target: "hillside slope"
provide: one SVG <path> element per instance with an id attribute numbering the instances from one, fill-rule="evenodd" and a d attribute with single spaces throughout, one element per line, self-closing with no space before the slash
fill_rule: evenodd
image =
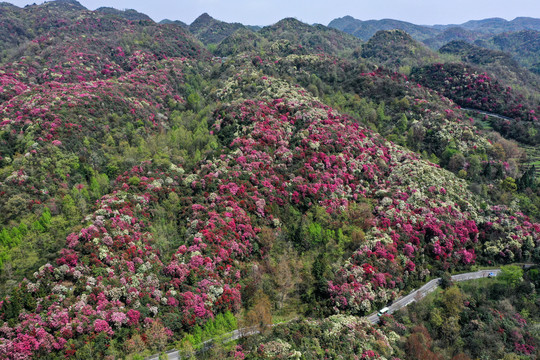
<path id="1" fill-rule="evenodd" d="M 518 32 L 500 34 L 488 40 L 482 44 L 511 54 L 516 60 L 526 67 L 539 74 L 540 64 L 538 50 L 540 46 L 540 31 L 527 30 Z"/>

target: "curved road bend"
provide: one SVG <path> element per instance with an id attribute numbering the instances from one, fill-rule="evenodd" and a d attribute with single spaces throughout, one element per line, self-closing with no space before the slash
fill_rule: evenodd
<path id="1" fill-rule="evenodd" d="M 480 114 L 489 116 L 505 120 L 515 120 L 512 118 L 497 114 L 488 112 L 481 110 L 470 108 L 461 107 L 461 110 L 475 112 Z"/>
<path id="2" fill-rule="evenodd" d="M 387 313 L 390 314 L 406 306 L 415 301 L 417 301 L 423 298 L 428 294 L 434 291 L 439 285 L 440 278 L 437 278 L 430 281 L 420 288 L 411 292 L 407 295 L 397 299 L 388 307 L 389 309 Z M 501 271 L 500 269 L 493 269 L 491 270 L 482 270 L 475 272 L 460 274 L 451 276 L 452 280 L 457 282 L 488 277 L 489 273 L 494 273 L 496 277 Z M 367 317 L 369 321 L 375 324 L 379 322 L 379 318 L 376 312 L 371 314 Z"/>

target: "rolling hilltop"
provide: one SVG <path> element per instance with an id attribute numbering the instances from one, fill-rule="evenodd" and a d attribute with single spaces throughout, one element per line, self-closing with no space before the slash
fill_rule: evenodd
<path id="1" fill-rule="evenodd" d="M 374 20 L 368 20 L 364 21 L 356 19 L 350 16 L 346 16 L 331 21 L 328 26 L 334 28 L 338 29 L 356 36 L 366 41 L 379 30 L 389 30 L 396 29 L 403 30 L 410 34 L 415 39 L 422 41 L 435 37 L 449 30 L 462 29 L 462 31 L 470 33 L 478 33 L 478 37 L 483 34 L 492 35 L 509 32 L 514 32 L 527 30 L 540 31 L 540 19 L 523 17 L 519 17 L 511 21 L 500 18 L 494 18 L 479 20 L 473 20 L 460 24 L 438 25 L 418 25 L 408 22 L 390 19 Z"/>
<path id="2" fill-rule="evenodd" d="M 514 358 L 531 359 L 538 357 L 539 269 L 512 267 L 514 263 L 537 264 L 540 260 L 540 190 L 537 173 L 540 138 L 538 76 L 512 56 L 536 52 L 504 41 L 508 33 L 482 38 L 485 43 L 451 42 L 438 51 L 418 41 L 438 37 L 445 29 L 387 21 L 388 29 L 379 29 L 376 21 L 355 34 L 352 27 L 364 25 L 348 18 L 335 22 L 352 31 L 306 24 L 290 17 L 261 28 L 223 22 L 204 14 L 188 25 L 174 19 L 158 23 L 134 10 L 120 11 L 107 7 L 92 11 L 71 0 L 19 8 L 2 2 L 0 10 L 0 359 L 140 359 L 176 348 L 184 356 L 221 359 L 319 358 L 412 359 L 421 355 L 431 359 Z M 382 316 L 376 325 L 365 317 L 438 276 L 445 280 L 428 307 Z M 478 266 L 502 267 L 501 278 L 485 289 L 452 287 L 450 273 L 475 271 Z M 227 332 L 249 328 L 252 335 L 222 344 Z"/>
<path id="3" fill-rule="evenodd" d="M 361 21 L 350 16 L 346 16 L 331 21 L 328 26 L 345 32 L 367 41 L 379 30 L 403 30 L 416 40 L 422 42 L 433 49 L 437 49 L 452 41 L 463 41 L 496 50 L 501 50 L 511 54 L 519 62 L 533 71 L 538 72 L 538 59 L 536 51 L 538 50 L 538 37 L 540 33 L 540 19 L 519 17 L 511 21 L 499 18 L 469 21 L 462 24 L 424 26 L 390 19 Z"/>
<path id="4" fill-rule="evenodd" d="M 365 41 L 369 40 L 377 31 L 384 30 L 391 30 L 396 29 L 405 31 L 414 38 L 421 41 L 431 38 L 439 34 L 440 30 L 426 26 L 416 25 L 408 22 L 390 19 L 376 20 L 370 20 L 364 21 L 356 19 L 350 16 L 345 16 L 345 17 L 332 20 L 328 25 L 328 26 L 351 34 Z"/>

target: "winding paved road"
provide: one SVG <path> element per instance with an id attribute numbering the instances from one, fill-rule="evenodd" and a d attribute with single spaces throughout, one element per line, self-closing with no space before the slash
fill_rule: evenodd
<path id="1" fill-rule="evenodd" d="M 505 120 L 515 120 L 512 118 L 497 114 L 488 112 L 481 110 L 470 108 L 461 107 L 461 110 L 468 111 L 470 111 L 485 115 L 489 116 L 494 117 Z"/>
<path id="2" fill-rule="evenodd" d="M 407 295 L 399 298 L 392 303 L 392 305 L 388 306 L 389 309 L 387 313 L 390 314 L 406 306 L 415 301 L 417 301 L 423 298 L 428 294 L 434 291 L 439 285 L 440 278 L 437 278 L 430 281 L 417 290 L 414 290 Z M 451 276 L 452 280 L 457 282 L 481 278 L 488 277 L 489 273 L 494 273 L 496 277 L 501 271 L 500 269 L 494 269 L 490 270 L 482 270 L 475 272 L 460 274 Z M 368 320 L 374 324 L 379 322 L 379 318 L 376 311 L 368 316 Z"/>
<path id="3" fill-rule="evenodd" d="M 437 278 L 430 281 L 417 290 L 414 290 L 407 295 L 399 298 L 390 305 L 387 313 L 390 314 L 410 304 L 423 298 L 428 294 L 434 291 L 439 285 L 440 278 Z M 488 277 L 489 273 L 494 273 L 496 277 L 501 271 L 500 269 L 493 269 L 491 270 L 482 270 L 475 272 L 460 274 L 451 276 L 452 280 L 457 282 Z M 222 336 L 222 342 L 228 342 L 259 333 L 258 329 L 254 327 L 249 328 L 244 328 L 236 330 Z M 168 355 L 168 360 L 177 360 L 182 359 L 178 350 L 172 350 L 165 353 Z M 200 351 L 205 351 L 209 349 L 213 346 L 214 339 L 210 339 L 203 343 Z M 369 321 L 375 324 L 379 322 L 379 318 L 376 312 L 367 317 Z M 159 353 L 150 357 L 147 357 L 146 360 L 159 360 Z M 530 267 L 530 264 L 525 265 Z"/>

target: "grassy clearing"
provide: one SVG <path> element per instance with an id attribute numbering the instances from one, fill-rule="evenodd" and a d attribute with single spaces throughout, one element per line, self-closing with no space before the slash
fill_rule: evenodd
<path id="1" fill-rule="evenodd" d="M 277 314 L 276 314 L 272 316 L 272 320 L 273 324 L 278 324 L 290 321 L 299 317 L 299 315 L 295 313 L 290 313 L 288 314 L 283 314 L 285 315 Z"/>
<path id="2" fill-rule="evenodd" d="M 505 283 L 500 279 L 496 277 L 491 278 L 483 278 L 464 281 L 455 284 L 462 289 L 465 293 L 471 293 L 480 288 L 486 288 L 495 284 L 505 285 Z"/>
<path id="3" fill-rule="evenodd" d="M 540 147 L 522 145 L 521 147 L 524 149 L 527 154 L 528 161 L 527 162 L 527 166 L 533 166 L 533 164 L 536 168 L 536 176 L 539 177 L 540 175 Z"/>

